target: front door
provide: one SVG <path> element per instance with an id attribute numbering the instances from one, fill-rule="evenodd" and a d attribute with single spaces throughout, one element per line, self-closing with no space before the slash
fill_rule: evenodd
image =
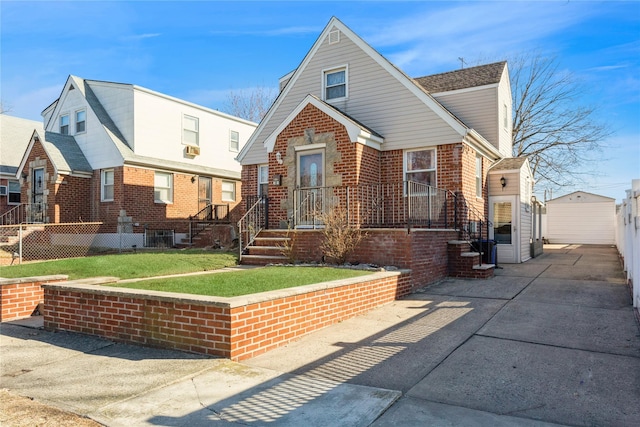
<path id="1" fill-rule="evenodd" d="M 297 152 L 297 180 L 298 192 L 296 225 L 304 227 L 313 227 L 322 223 L 320 216 L 323 214 L 324 202 L 323 198 L 324 176 L 324 150 L 315 150 L 311 151 Z"/>
<path id="2" fill-rule="evenodd" d="M 45 210 L 44 201 L 44 193 L 45 185 L 44 168 L 33 169 L 32 184 L 32 201 L 29 213 L 29 218 L 30 222 L 40 223 L 44 221 Z"/>
<path id="3" fill-rule="evenodd" d="M 204 177 L 200 176 L 198 179 L 198 211 L 201 211 L 212 203 L 212 179 L 209 177 Z M 211 219 L 210 217 L 206 219 Z"/>
<path id="4" fill-rule="evenodd" d="M 497 196 L 491 198 L 489 215 L 493 225 L 490 229 L 490 234 L 497 244 L 497 263 L 516 263 L 520 261 L 518 255 L 519 249 L 517 234 L 517 217 L 516 213 L 517 201 L 517 196 Z"/>

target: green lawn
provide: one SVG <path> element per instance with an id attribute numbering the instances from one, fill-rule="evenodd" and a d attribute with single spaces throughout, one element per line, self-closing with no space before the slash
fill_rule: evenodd
<path id="1" fill-rule="evenodd" d="M 0 277 L 11 278 L 61 274 L 68 275 L 70 280 L 92 277 L 105 276 L 115 276 L 121 279 L 138 278 L 214 270 L 226 267 L 237 265 L 237 253 L 206 252 L 202 250 L 193 249 L 187 250 L 160 252 L 146 252 L 106 255 L 67 259 L 0 267 Z"/>
<path id="2" fill-rule="evenodd" d="M 237 296 L 322 282 L 366 275 L 373 272 L 329 267 L 307 267 L 274 266 L 234 272 L 228 272 L 172 278 L 146 280 L 124 284 L 110 284 L 109 286 L 203 295 L 226 297 Z"/>

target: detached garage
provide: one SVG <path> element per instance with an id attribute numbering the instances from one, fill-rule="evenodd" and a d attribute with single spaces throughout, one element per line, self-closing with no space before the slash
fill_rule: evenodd
<path id="1" fill-rule="evenodd" d="M 615 220 L 615 199 L 585 192 L 579 191 L 551 200 L 547 202 L 547 231 L 547 238 L 550 243 L 585 244 L 615 244 L 614 224 Z"/>

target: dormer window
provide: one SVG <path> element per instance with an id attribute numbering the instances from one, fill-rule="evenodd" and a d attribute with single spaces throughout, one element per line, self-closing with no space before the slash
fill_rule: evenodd
<path id="1" fill-rule="evenodd" d="M 80 110 L 75 113 L 75 129 L 76 133 L 82 133 L 86 131 L 86 111 L 84 110 Z"/>
<path id="2" fill-rule="evenodd" d="M 324 96 L 325 100 L 333 100 L 347 97 L 347 70 L 345 66 L 344 68 L 335 69 L 329 70 L 324 72 Z"/>
<path id="3" fill-rule="evenodd" d="M 69 116 L 70 115 L 67 114 L 60 116 L 60 129 L 59 127 L 60 134 L 67 135 L 69 134 Z"/>

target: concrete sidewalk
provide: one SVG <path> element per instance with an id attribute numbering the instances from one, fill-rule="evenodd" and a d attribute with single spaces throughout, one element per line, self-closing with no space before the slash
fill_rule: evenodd
<path id="1" fill-rule="evenodd" d="M 544 255 L 521 265 L 504 265 L 494 279 L 483 281 L 449 279 L 373 311 L 309 335 L 296 342 L 240 364 L 183 353 L 116 344 L 106 340 L 68 333 L 52 333 L 7 323 L 1 324 L 1 387 L 72 412 L 88 416 L 108 426 L 237 426 L 241 425 L 340 426 L 423 426 L 427 425 L 536 426 L 557 424 L 576 426 L 640 426 L 640 332 L 630 305 L 630 295 L 614 248 L 594 246 L 548 247 Z"/>

